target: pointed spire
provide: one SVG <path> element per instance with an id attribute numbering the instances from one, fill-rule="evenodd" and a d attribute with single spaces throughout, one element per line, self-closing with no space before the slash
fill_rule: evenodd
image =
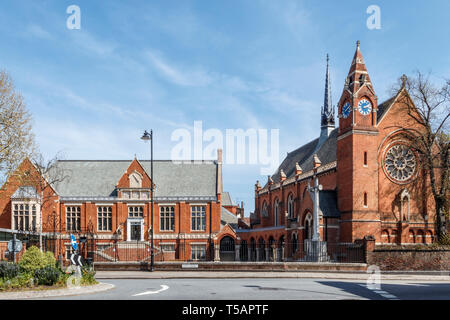
<path id="1" fill-rule="evenodd" d="M 356 48 L 355 52 L 349 72 L 346 81 L 346 87 L 348 81 L 348 89 L 353 92 L 355 92 L 365 83 L 371 84 L 370 78 L 365 65 L 364 59 L 361 52 L 360 48 L 360 44 L 359 39 L 356 44 Z"/>
<path id="2" fill-rule="evenodd" d="M 273 180 L 269 174 L 268 176 L 268 184 L 271 185 L 274 183 Z"/>
<path id="3" fill-rule="evenodd" d="M 255 186 L 255 191 L 259 191 L 261 188 L 261 186 L 259 180 L 257 180 Z"/>
<path id="4" fill-rule="evenodd" d="M 327 53 L 327 56 L 326 74 L 325 83 L 324 104 L 322 108 L 321 123 L 322 126 L 333 125 L 333 128 L 335 123 L 334 114 L 334 106 L 332 105 L 331 86 L 330 82 L 329 61 L 329 56 Z"/>

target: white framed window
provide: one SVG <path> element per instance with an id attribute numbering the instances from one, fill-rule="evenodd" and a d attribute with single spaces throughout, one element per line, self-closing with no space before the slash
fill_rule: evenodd
<path id="1" fill-rule="evenodd" d="M 174 207 L 172 206 L 161 206 L 160 209 L 160 231 L 174 231 L 175 227 L 174 212 Z"/>
<path id="2" fill-rule="evenodd" d="M 164 252 L 175 252 L 175 244 L 173 243 L 163 243 L 161 244 L 160 245 L 160 249 Z"/>
<path id="3" fill-rule="evenodd" d="M 97 208 L 97 227 L 98 231 L 112 231 L 112 207 L 110 206 L 100 206 L 98 207 Z"/>
<path id="4" fill-rule="evenodd" d="M 33 202 L 13 202 L 12 206 L 13 220 L 13 226 L 14 230 L 29 231 L 36 231 L 38 205 Z"/>
<path id="5" fill-rule="evenodd" d="M 205 260 L 206 258 L 206 246 L 204 245 L 195 244 L 191 244 L 191 260 Z"/>
<path id="6" fill-rule="evenodd" d="M 66 209 L 66 230 L 69 231 L 80 231 L 80 227 L 81 221 L 80 217 L 81 215 L 81 207 L 79 206 L 67 206 Z"/>
<path id="7" fill-rule="evenodd" d="M 194 231 L 205 231 L 206 229 L 206 206 L 191 206 L 191 230 Z"/>
<path id="8" fill-rule="evenodd" d="M 141 206 L 130 206 L 128 207 L 129 213 L 129 217 L 143 217 L 143 207 Z"/>

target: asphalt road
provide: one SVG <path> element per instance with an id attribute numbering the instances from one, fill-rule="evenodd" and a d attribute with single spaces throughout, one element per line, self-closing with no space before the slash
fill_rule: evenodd
<path id="1" fill-rule="evenodd" d="M 261 279 L 253 278 L 251 279 L 105 279 L 100 282 L 115 284 L 114 289 L 99 293 L 76 296 L 69 296 L 50 299 L 65 300 L 194 300 L 367 300 L 424 300 L 429 299 L 450 300 L 450 282 L 432 283 L 428 282 L 388 281 L 383 281 L 380 288 L 368 288 L 364 281 L 307 279 Z"/>

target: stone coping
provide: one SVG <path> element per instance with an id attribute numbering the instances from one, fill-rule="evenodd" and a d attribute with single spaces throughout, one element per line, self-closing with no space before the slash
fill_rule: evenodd
<path id="1" fill-rule="evenodd" d="M 42 290 L 30 290 L 22 291 L 4 292 L 0 292 L 0 300 L 7 300 L 11 299 L 15 300 L 34 299 L 39 299 L 51 297 L 66 296 L 88 294 L 96 293 L 112 289 L 116 286 L 106 283 L 100 283 L 95 285 L 84 286 L 69 288 L 54 289 Z"/>

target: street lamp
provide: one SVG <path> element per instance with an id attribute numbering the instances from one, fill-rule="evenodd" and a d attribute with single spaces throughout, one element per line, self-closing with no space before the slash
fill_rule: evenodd
<path id="1" fill-rule="evenodd" d="M 150 271 L 153 271 L 154 267 L 154 250 L 153 252 L 154 244 L 153 235 L 154 231 L 153 224 L 153 195 L 154 191 L 153 184 L 153 132 L 151 129 L 149 134 L 145 129 L 143 136 L 140 138 L 146 142 L 150 140 L 151 152 L 151 178 L 150 176 L 151 182 L 150 189 L 151 193 L 150 197 L 151 215 L 151 260 Z"/>

